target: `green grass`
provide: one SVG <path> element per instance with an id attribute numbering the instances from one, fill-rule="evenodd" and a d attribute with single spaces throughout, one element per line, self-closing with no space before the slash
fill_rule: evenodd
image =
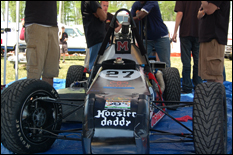
<path id="1" fill-rule="evenodd" d="M 84 58 L 86 57 L 80 56 L 66 56 L 66 58 L 65 63 L 62 63 L 62 59 L 60 65 L 61 69 L 59 71 L 59 76 L 56 78 L 62 79 L 66 79 L 66 76 L 69 66 L 74 65 L 83 65 L 84 63 Z M 8 61 L 6 61 L 6 84 L 8 84 L 10 82 L 15 81 L 15 69 L 13 68 L 13 64 Z M 228 59 L 225 59 L 226 78 L 226 81 L 228 81 L 232 82 L 232 61 Z M 172 67 L 176 67 L 179 71 L 180 75 L 181 78 L 182 76 L 182 65 L 180 57 L 171 57 L 171 65 Z M 26 65 L 24 64 L 19 64 L 18 75 L 18 80 L 27 76 L 26 69 Z M 3 85 L 4 71 L 4 57 L 1 57 L 1 85 Z M 193 60 L 191 63 L 191 66 L 193 66 Z M 192 76 L 192 68 L 191 70 L 191 78 Z"/>
<path id="2" fill-rule="evenodd" d="M 84 58 L 86 57 L 80 56 L 66 56 L 65 63 L 62 63 L 62 56 L 61 58 L 60 65 L 61 69 L 59 71 L 59 76 L 55 78 L 63 79 L 66 79 L 66 75 L 69 67 L 72 65 L 84 65 Z M 13 68 L 13 64 L 8 61 L 6 61 L 6 84 L 8 84 L 10 82 L 15 81 L 15 69 Z M 19 64 L 18 67 L 18 79 L 19 79 L 23 78 L 27 76 L 26 65 L 24 64 Z M 1 60 L 1 85 L 3 85 L 4 73 L 4 57 L 2 57 Z"/>

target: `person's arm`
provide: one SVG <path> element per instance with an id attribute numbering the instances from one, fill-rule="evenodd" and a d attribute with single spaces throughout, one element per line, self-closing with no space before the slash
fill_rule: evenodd
<path id="1" fill-rule="evenodd" d="M 64 39 L 64 41 L 68 41 L 68 37 Z"/>
<path id="2" fill-rule="evenodd" d="M 132 16 L 134 21 L 137 22 L 138 22 L 138 19 L 134 18 L 135 16 L 136 18 L 136 13 L 140 10 L 139 5 L 139 3 L 141 2 L 138 1 L 134 2 L 134 3 L 131 8 L 131 12 L 130 12 Z M 128 22 L 130 22 L 130 16 L 128 19 Z"/>
<path id="3" fill-rule="evenodd" d="M 156 9 L 159 8 L 158 3 L 157 1 L 146 1 L 141 9 L 136 11 L 136 17 L 133 18 L 136 22 L 142 19 L 149 14 L 152 9 Z"/>
<path id="4" fill-rule="evenodd" d="M 136 21 L 138 21 L 142 19 L 147 15 L 148 15 L 148 13 L 144 11 L 138 11 L 136 14 L 136 16 L 132 18 Z"/>
<path id="5" fill-rule="evenodd" d="M 203 6 L 201 5 L 198 12 L 197 17 L 198 19 L 202 18 L 205 14 L 204 9 L 203 11 Z"/>
<path id="6" fill-rule="evenodd" d="M 183 17 L 183 12 L 179 11 L 180 12 L 177 12 L 175 25 L 174 32 L 172 37 L 172 41 L 175 42 L 177 41 L 177 31 L 181 21 Z"/>
<path id="7" fill-rule="evenodd" d="M 201 1 L 204 12 L 208 15 L 210 15 L 214 13 L 215 11 L 219 9 L 220 8 L 215 5 L 215 4 L 207 2 L 208 1 Z"/>
<path id="8" fill-rule="evenodd" d="M 65 36 L 64 41 L 68 41 L 68 34 L 66 32 L 66 38 Z"/>
<path id="9" fill-rule="evenodd" d="M 115 28 L 115 32 L 118 33 L 122 27 L 122 26 L 117 20 L 116 22 L 118 25 L 119 26 Z"/>
<path id="10" fill-rule="evenodd" d="M 60 41 L 62 38 L 62 34 L 63 33 L 59 32 L 59 37 Z"/>
<path id="11" fill-rule="evenodd" d="M 97 9 L 96 13 L 93 13 L 94 15 L 102 21 L 105 21 L 107 18 L 107 14 L 101 9 L 103 8 L 97 8 Z"/>

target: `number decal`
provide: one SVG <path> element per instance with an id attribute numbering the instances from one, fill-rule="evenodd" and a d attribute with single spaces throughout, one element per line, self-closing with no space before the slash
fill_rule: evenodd
<path id="1" fill-rule="evenodd" d="M 104 78 L 105 79 L 117 81 L 126 81 L 135 79 L 139 78 L 141 74 L 138 71 L 134 70 L 104 70 L 100 73 L 100 77 Z"/>
<path id="2" fill-rule="evenodd" d="M 107 71 L 106 77 L 115 78 L 119 77 L 118 76 L 114 76 L 114 75 L 118 75 L 120 73 L 117 71 Z"/>
<path id="3" fill-rule="evenodd" d="M 129 72 L 129 74 L 123 77 L 126 78 L 130 78 L 133 73 L 135 72 L 131 71 L 124 71 L 121 73 L 125 73 Z"/>
<path id="4" fill-rule="evenodd" d="M 107 71 L 106 77 L 114 78 L 118 78 L 118 76 L 119 72 L 117 71 Z M 131 71 L 122 71 L 122 73 L 130 73 L 125 76 L 122 77 L 124 78 L 131 78 L 131 75 L 135 72 Z"/>

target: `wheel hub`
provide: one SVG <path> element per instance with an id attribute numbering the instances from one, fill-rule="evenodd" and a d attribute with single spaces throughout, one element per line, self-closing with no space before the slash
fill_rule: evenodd
<path id="1" fill-rule="evenodd" d="M 42 108 L 40 107 L 38 108 L 33 112 L 32 119 L 34 123 L 37 127 L 39 127 L 43 126 L 44 122 L 45 124 L 46 116 L 46 111 Z"/>

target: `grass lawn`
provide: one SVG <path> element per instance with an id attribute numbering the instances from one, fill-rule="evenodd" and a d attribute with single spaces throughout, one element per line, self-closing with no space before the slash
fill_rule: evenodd
<path id="1" fill-rule="evenodd" d="M 59 71 L 59 77 L 56 78 L 62 79 L 66 79 L 66 76 L 69 66 L 74 65 L 83 65 L 84 63 L 84 56 L 66 56 L 66 58 L 65 63 L 62 63 L 62 59 L 60 65 L 61 69 Z M 15 81 L 15 69 L 13 68 L 13 64 L 8 61 L 6 61 L 6 84 L 8 84 L 10 82 Z M 226 80 L 232 82 L 232 61 L 228 59 L 225 59 Z M 172 67 L 176 67 L 179 71 L 181 79 L 182 77 L 182 65 L 180 57 L 171 57 L 171 65 Z M 18 75 L 18 80 L 27 76 L 26 69 L 26 65 L 24 64 L 19 64 Z M 4 81 L 3 82 L 4 76 L 4 57 L 1 57 L 1 85 L 3 85 Z M 191 66 L 193 66 L 193 60 L 191 63 Z M 192 78 L 192 74 L 191 72 L 191 76 Z M 192 68 L 191 71 L 192 73 Z"/>

